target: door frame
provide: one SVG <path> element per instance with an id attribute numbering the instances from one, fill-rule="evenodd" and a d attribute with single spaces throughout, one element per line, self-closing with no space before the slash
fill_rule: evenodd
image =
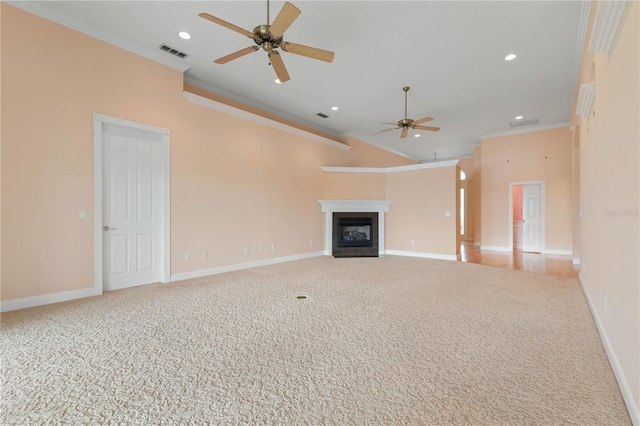
<path id="1" fill-rule="evenodd" d="M 539 181 L 525 181 L 509 182 L 509 196 L 508 200 L 509 210 L 508 219 L 509 251 L 513 252 L 514 248 L 513 239 L 513 187 L 521 185 L 539 184 L 541 187 L 541 253 L 544 253 L 545 249 L 545 230 L 546 206 L 545 197 L 546 199 L 545 183 L 544 179 Z"/>
<path id="2" fill-rule="evenodd" d="M 103 220 L 102 216 L 103 200 L 103 131 L 105 125 L 113 125 L 156 134 L 160 136 L 161 144 L 161 178 L 162 184 L 161 199 L 162 209 L 161 213 L 162 231 L 161 281 L 165 283 L 170 282 L 170 129 L 130 121 L 93 112 L 93 145 L 94 195 L 93 205 L 94 213 L 94 246 L 94 291 L 95 295 L 102 294 L 104 290 L 103 273 Z"/>

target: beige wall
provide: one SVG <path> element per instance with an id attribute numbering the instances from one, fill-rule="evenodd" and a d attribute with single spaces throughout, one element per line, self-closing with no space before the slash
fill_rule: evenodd
<path id="1" fill-rule="evenodd" d="M 323 195 L 324 199 L 350 200 L 387 200 L 392 201 L 386 217 L 386 250 L 408 251 L 429 255 L 454 256 L 459 253 L 459 227 L 456 220 L 458 210 L 459 172 L 460 168 L 455 166 L 448 166 L 414 170 L 370 173 L 354 172 L 325 172 Z M 451 213 L 450 218 L 443 215 L 447 211 Z"/>
<path id="2" fill-rule="evenodd" d="M 385 173 L 340 173 L 330 172 L 323 174 L 323 183 L 322 198 L 328 200 L 386 200 L 385 185 Z"/>
<path id="3" fill-rule="evenodd" d="M 639 249 L 640 231 L 638 214 L 640 186 L 640 124 L 640 84 L 640 44 L 640 3 L 632 1 L 609 53 L 584 51 L 578 85 L 591 82 L 597 83 L 593 112 L 587 117 L 574 116 L 574 130 L 579 133 L 580 179 L 580 208 L 583 214 L 580 220 L 581 266 L 580 277 L 619 364 L 637 408 L 640 404 L 640 296 Z M 591 5 L 591 13 L 585 46 L 588 46 L 597 5 Z M 604 297 L 608 303 L 604 307 Z"/>
<path id="4" fill-rule="evenodd" d="M 456 215 L 458 175 L 458 168 L 454 166 L 409 171 L 386 174 L 386 191 L 387 199 L 393 201 L 388 213 L 386 227 L 386 237 L 387 249 L 394 250 L 449 255 L 456 255 L 459 250 Z M 447 211 L 451 213 L 450 218 L 444 215 Z M 415 244 L 410 245 L 413 239 Z"/>
<path id="5" fill-rule="evenodd" d="M 323 177 L 320 166 L 349 165 L 387 166 L 408 164 L 409 160 L 352 139 L 347 141 L 353 149 L 346 151 L 190 103 L 183 97 L 183 73 L 28 13 L 1 2 L 2 24 L 2 165 L 2 282 L 1 297 L 3 301 L 93 287 L 93 199 L 92 112 L 171 129 L 171 274 L 322 250 L 323 222 L 318 199 L 322 198 Z M 88 220 L 77 219 L 80 208 L 88 210 Z M 277 249 L 259 252 L 260 244 Z M 185 253 L 192 253 L 192 261 L 185 261 Z M 250 247 L 249 255 L 244 253 L 243 247 Z M 208 250 L 208 258 L 201 257 Z"/>
<path id="6" fill-rule="evenodd" d="M 481 212 L 482 246 L 498 247 L 505 248 L 509 246 L 509 182 L 545 181 L 546 210 L 545 215 L 545 251 L 559 251 L 571 253 L 572 249 L 571 197 L 572 177 L 571 169 L 572 161 L 572 137 L 568 127 L 559 128 L 493 138 L 482 140 L 481 169 L 482 176 L 481 189 Z"/>

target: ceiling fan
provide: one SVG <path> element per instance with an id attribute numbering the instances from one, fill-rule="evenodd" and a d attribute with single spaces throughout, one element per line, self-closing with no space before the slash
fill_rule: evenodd
<path id="1" fill-rule="evenodd" d="M 215 60 L 214 63 L 223 64 L 259 50 L 261 46 L 267 53 L 278 79 L 281 84 L 291 79 L 277 49 L 279 48 L 286 52 L 304 56 L 332 63 L 334 56 L 334 52 L 283 41 L 284 33 L 301 13 L 299 9 L 287 1 L 271 25 L 269 15 L 269 0 L 267 0 L 267 24 L 258 26 L 251 32 L 206 13 L 199 13 L 200 17 L 237 32 L 253 40 L 257 46 L 250 46 Z"/>
<path id="2" fill-rule="evenodd" d="M 418 125 L 434 120 L 430 117 L 426 117 L 418 120 L 414 120 L 407 118 L 407 92 L 409 91 L 410 87 L 407 86 L 402 88 L 405 93 L 405 119 L 400 120 L 396 123 L 391 123 L 385 122 L 381 124 L 387 124 L 397 126 L 393 128 L 383 130 L 374 134 L 378 134 L 402 128 L 401 139 L 407 137 L 409 128 L 421 130 L 435 131 L 439 131 L 440 127 L 424 126 Z"/>

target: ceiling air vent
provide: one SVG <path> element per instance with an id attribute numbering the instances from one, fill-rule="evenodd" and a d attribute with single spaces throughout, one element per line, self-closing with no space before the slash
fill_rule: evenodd
<path id="1" fill-rule="evenodd" d="M 176 49 L 170 47 L 165 44 L 162 44 L 159 48 L 164 51 L 178 57 L 182 59 L 186 58 L 189 55 Z"/>
<path id="2" fill-rule="evenodd" d="M 328 118 L 329 116 L 325 114 L 321 113 L 317 113 L 316 115 L 322 118 Z"/>
<path id="3" fill-rule="evenodd" d="M 539 123 L 539 119 L 529 119 L 527 120 L 521 120 L 509 123 L 512 128 L 524 126 L 528 125 L 537 124 Z"/>

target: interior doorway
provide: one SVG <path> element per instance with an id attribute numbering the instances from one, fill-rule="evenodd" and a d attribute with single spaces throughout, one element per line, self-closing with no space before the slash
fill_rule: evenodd
<path id="1" fill-rule="evenodd" d="M 170 253 L 169 130 L 94 113 L 94 287 L 96 293 L 155 282 L 170 282 Z"/>
<path id="2" fill-rule="evenodd" d="M 513 182 L 509 184 L 509 240 L 510 250 L 521 250 L 527 252 L 535 252 L 542 253 L 544 249 L 545 207 L 545 188 L 544 181 L 531 181 L 529 182 Z"/>

